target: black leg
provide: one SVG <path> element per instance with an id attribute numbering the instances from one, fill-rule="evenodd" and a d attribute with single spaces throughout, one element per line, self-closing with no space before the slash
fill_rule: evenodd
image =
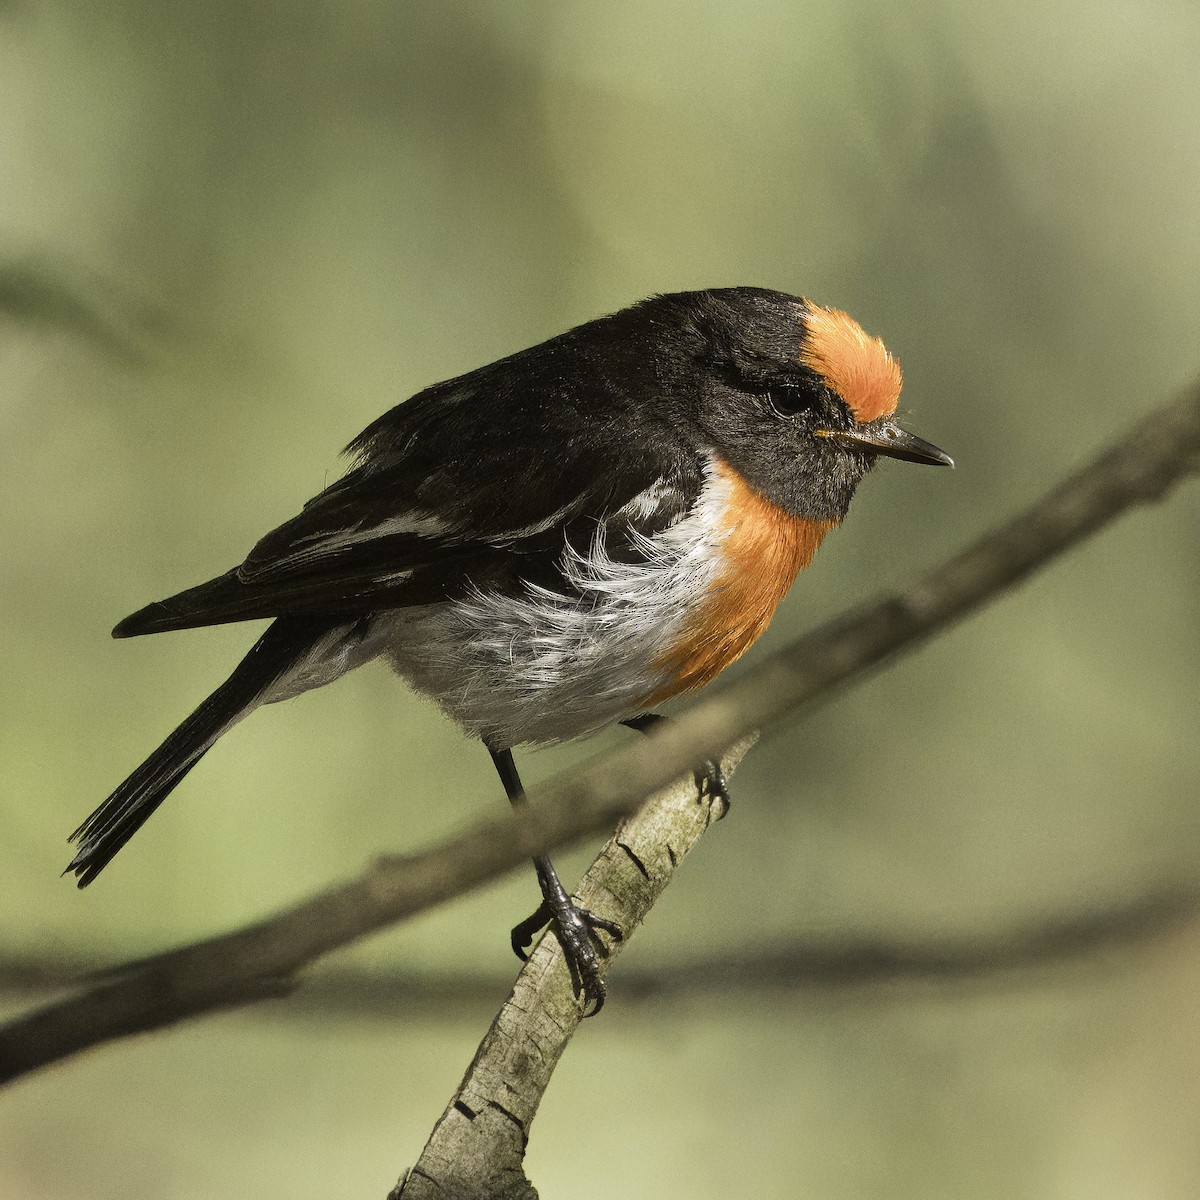
<path id="1" fill-rule="evenodd" d="M 698 791 L 698 800 L 702 801 L 707 797 L 719 820 L 729 813 L 730 799 L 726 777 L 718 761 L 706 760 L 693 772 Z M 625 726 L 648 736 L 656 728 L 669 721 L 667 717 L 657 713 L 647 712 L 620 722 Z"/>
<path id="2" fill-rule="evenodd" d="M 600 958 L 607 957 L 608 951 L 599 936 L 599 931 L 607 933 L 615 940 L 622 941 L 623 934 L 618 925 L 574 904 L 563 886 L 548 856 L 538 856 L 533 860 L 543 898 L 536 911 L 512 930 L 512 946 L 518 957 L 527 961 L 527 949 L 539 931 L 548 924 L 552 924 L 563 950 L 571 977 L 574 994 L 583 1001 L 585 1016 L 595 1016 L 603 1005 L 607 991 L 600 972 Z M 510 749 L 496 750 L 489 746 L 489 752 L 511 802 L 515 807 L 524 803 L 524 792 Z"/>

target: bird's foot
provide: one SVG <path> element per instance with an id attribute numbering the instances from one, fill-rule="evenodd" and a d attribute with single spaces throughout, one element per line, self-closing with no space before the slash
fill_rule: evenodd
<path id="1" fill-rule="evenodd" d="M 728 814 L 730 807 L 730 798 L 727 779 L 719 762 L 712 760 L 706 760 L 703 764 L 695 770 L 694 777 L 698 792 L 697 801 L 701 804 L 707 799 L 713 820 L 721 820 Z"/>
<path id="2" fill-rule="evenodd" d="M 601 961 L 609 956 L 609 950 L 599 935 L 606 932 L 615 942 L 623 940 L 623 932 L 616 923 L 595 915 L 589 910 L 575 904 L 568 897 L 553 905 L 544 899 L 537 910 L 513 929 L 511 937 L 513 950 L 524 962 L 529 958 L 528 949 L 539 931 L 548 925 L 552 925 L 563 952 L 571 979 L 573 995 L 582 1002 L 585 1017 L 596 1015 L 603 1006 L 606 996 L 606 988 L 601 971 Z"/>
<path id="3" fill-rule="evenodd" d="M 730 807 L 730 799 L 726 777 L 718 761 L 707 759 L 694 770 L 694 777 L 698 792 L 697 801 L 702 803 L 707 799 L 713 819 L 719 820 L 726 816 Z M 624 720 L 620 723 L 645 735 L 651 735 L 653 731 L 668 722 L 669 718 L 657 713 L 647 712 Z"/>

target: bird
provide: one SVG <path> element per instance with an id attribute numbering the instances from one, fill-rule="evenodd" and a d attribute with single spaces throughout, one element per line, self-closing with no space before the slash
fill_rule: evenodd
<path id="1" fill-rule="evenodd" d="M 257 708 L 325 685 L 378 658 L 488 750 L 511 803 L 525 799 L 512 750 L 582 739 L 620 722 L 647 733 L 661 718 L 658 705 L 707 684 L 755 643 L 796 578 L 847 513 L 857 486 L 881 457 L 953 467 L 950 456 L 896 423 L 902 369 L 884 345 L 844 312 L 795 295 L 758 287 L 724 287 L 656 295 L 418 393 L 381 415 L 348 445 L 349 468 L 222 575 L 135 611 L 112 630 L 117 639 L 240 621 L 271 621 L 234 670 L 70 836 L 78 848 L 67 868 L 81 888 L 90 884 L 222 735 Z M 534 859 L 543 901 L 511 934 L 520 958 L 543 926 L 558 936 L 584 1015 L 597 1013 L 606 998 L 601 963 L 621 928 L 575 904 L 545 856 Z M 727 803 L 723 779 L 710 763 L 697 780 Z"/>

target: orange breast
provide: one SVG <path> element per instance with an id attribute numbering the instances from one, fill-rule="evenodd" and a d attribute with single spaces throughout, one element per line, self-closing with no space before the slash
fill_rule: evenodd
<path id="1" fill-rule="evenodd" d="M 737 471 L 720 461 L 717 468 L 730 493 L 722 516 L 724 568 L 676 644 L 655 660 L 655 667 L 666 670 L 671 682 L 646 701 L 651 706 L 679 693 L 703 686 L 743 654 L 765 630 L 776 608 L 802 568 L 808 565 L 834 522 L 809 520 L 792 516 L 751 490 Z"/>

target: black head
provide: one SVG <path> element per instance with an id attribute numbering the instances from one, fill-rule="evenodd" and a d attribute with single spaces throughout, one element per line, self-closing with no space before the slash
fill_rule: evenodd
<path id="1" fill-rule="evenodd" d="M 850 316 L 783 293 L 754 288 L 728 288 L 655 297 L 632 310 L 653 319 L 671 366 L 668 386 L 718 454 L 741 473 L 761 495 L 792 514 L 816 520 L 839 521 L 845 516 L 855 489 L 880 455 L 939 465 L 953 465 L 944 452 L 899 428 L 893 419 L 901 387 L 901 369 L 879 340 L 866 334 Z"/>

